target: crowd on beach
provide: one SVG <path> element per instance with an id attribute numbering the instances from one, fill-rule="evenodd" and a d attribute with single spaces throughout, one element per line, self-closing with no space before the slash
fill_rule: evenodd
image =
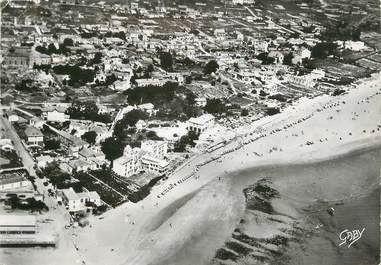
<path id="1" fill-rule="evenodd" d="M 160 194 L 164 196 L 178 185 L 179 185 L 192 178 L 197 179 L 201 176 L 196 172 L 203 166 L 212 162 L 222 163 L 222 157 L 228 154 L 236 151 L 244 147 L 249 144 L 257 141 L 270 135 L 273 135 L 296 126 L 308 120 L 314 116 L 316 112 L 320 112 L 336 108 L 346 104 L 346 102 L 342 100 L 334 98 L 332 99 L 321 107 L 314 110 L 309 114 L 303 116 L 295 120 L 287 123 L 283 125 L 282 124 L 290 119 L 290 116 L 277 123 L 281 124 L 278 128 L 274 128 L 274 124 L 269 125 L 273 128 L 265 129 L 258 127 L 254 130 L 240 134 L 238 134 L 233 138 L 226 142 L 226 144 L 217 149 L 212 152 L 210 157 L 202 162 L 196 164 L 193 168 L 193 172 L 185 176 L 176 182 L 168 185 Z M 362 104 L 369 103 L 369 100 L 381 94 L 381 87 L 379 91 L 357 102 L 357 104 Z M 282 152 L 283 148 L 272 147 L 269 151 L 269 153 L 276 151 Z M 311 145 L 315 144 L 311 139 L 304 144 L 299 146 Z M 379 125 L 369 133 L 375 133 L 376 130 L 380 132 L 381 125 Z M 264 155 L 254 151 L 251 154 L 260 157 Z M 328 138 L 321 138 L 320 142 L 328 141 Z M 354 115 L 358 117 L 358 114 L 354 111 Z M 339 136 L 338 140 L 343 140 L 343 138 Z M 227 148 L 225 147 L 232 145 L 234 147 Z M 362 131 L 366 134 L 366 129 Z M 348 135 L 353 135 L 350 131 Z M 247 151 L 246 156 L 250 155 Z M 159 194 L 156 198 L 160 198 Z M 338 113 L 340 110 L 337 110 Z"/>

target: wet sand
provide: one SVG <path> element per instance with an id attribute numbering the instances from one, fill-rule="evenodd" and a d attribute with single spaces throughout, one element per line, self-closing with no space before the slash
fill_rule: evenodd
<path id="1" fill-rule="evenodd" d="M 265 260 L 271 264 L 297 264 L 368 265 L 379 264 L 380 244 L 380 193 L 379 186 L 381 162 L 381 148 L 373 150 L 361 150 L 337 158 L 310 164 L 262 168 L 243 172 L 233 178 L 237 180 L 235 184 L 241 187 L 253 184 L 259 179 L 266 177 L 272 182 L 272 186 L 280 193 L 280 197 L 271 201 L 274 211 L 273 216 L 254 211 L 246 210 L 242 217 L 245 222 L 236 226 L 242 233 L 258 241 L 271 239 L 283 233 L 286 238 L 290 238 L 287 243 L 276 248 L 280 252 Z M 339 246 L 340 242 L 339 233 L 345 229 L 351 230 L 365 228 L 363 236 L 348 249 L 348 245 Z M 223 260 L 239 264 L 266 264 L 257 260 L 248 259 L 258 248 L 254 248 L 250 254 L 235 256 L 231 259 Z M 281 223 L 269 221 L 273 217 L 277 217 L 282 216 L 281 220 L 291 217 L 291 222 L 286 221 Z M 332 206 L 335 210 L 334 216 L 330 216 L 326 210 Z M 301 229 L 297 231 L 292 227 L 292 222 L 296 222 Z M 218 259 L 213 264 L 224 264 Z M 230 251 L 225 244 L 224 249 Z"/>

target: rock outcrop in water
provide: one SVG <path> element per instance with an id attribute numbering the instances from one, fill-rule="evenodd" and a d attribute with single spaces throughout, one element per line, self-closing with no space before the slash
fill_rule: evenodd
<path id="1" fill-rule="evenodd" d="M 300 226 L 300 222 L 294 217 L 284 213 L 278 212 L 272 205 L 273 201 L 280 198 L 279 192 L 275 189 L 271 187 L 271 182 L 266 179 L 261 179 L 260 181 L 244 189 L 243 192 L 246 199 L 246 208 L 245 213 L 230 238 L 222 247 L 218 249 L 212 262 L 213 265 L 228 264 L 262 264 L 271 263 L 281 258 L 283 249 L 287 246 L 290 241 L 297 241 L 300 236 L 303 232 Z"/>

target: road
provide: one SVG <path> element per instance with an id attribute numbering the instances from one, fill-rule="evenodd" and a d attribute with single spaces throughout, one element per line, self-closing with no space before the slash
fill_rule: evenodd
<path id="1" fill-rule="evenodd" d="M 1 125 L 0 127 L 4 129 L 6 134 L 12 141 L 16 151 L 21 159 L 25 167 L 31 176 L 37 177 L 34 168 L 35 163 L 32 157 L 26 149 L 22 142 L 22 141 L 18 135 L 15 130 L 7 119 L 3 117 L 3 113 L 4 112 L 0 111 L 1 116 L 0 119 Z"/>

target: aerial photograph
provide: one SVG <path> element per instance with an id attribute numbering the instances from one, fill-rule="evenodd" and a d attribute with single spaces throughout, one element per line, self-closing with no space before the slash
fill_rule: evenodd
<path id="1" fill-rule="evenodd" d="M 0 265 L 380 265 L 381 96 L 381 0 L 0 0 L 1 13 L 0 88 Z"/>

